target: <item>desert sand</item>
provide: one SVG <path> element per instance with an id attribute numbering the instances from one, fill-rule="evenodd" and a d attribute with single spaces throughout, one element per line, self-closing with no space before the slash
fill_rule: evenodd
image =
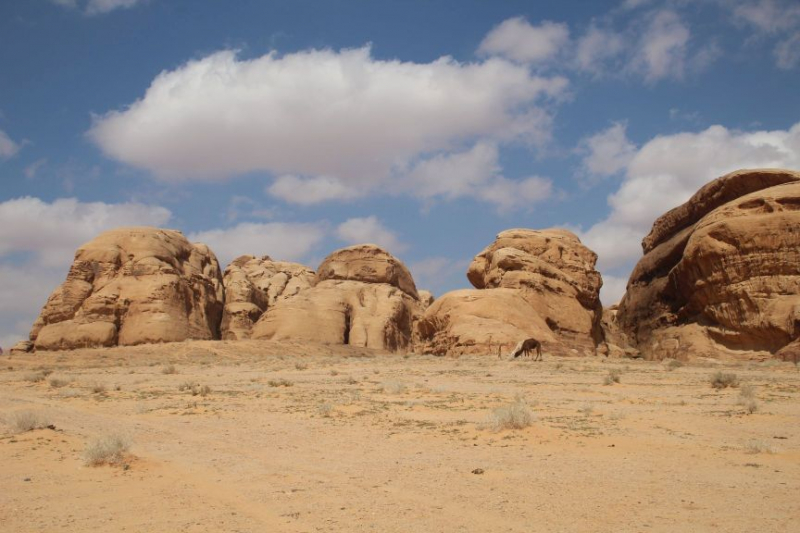
<path id="1" fill-rule="evenodd" d="M 700 360 L 684 363 L 551 356 L 545 346 L 543 363 L 474 355 L 457 358 L 382 353 L 348 346 L 316 346 L 266 341 L 195 341 L 186 343 L 5 355 L 0 371 L 0 532 L 170 531 L 201 532 L 323 531 L 552 532 L 797 531 L 800 511 L 800 369 L 789 362 Z M 126 455 L 114 465 L 87 466 L 84 451 L 95 438 L 121 434 L 131 445 Z M 497 426 L 493 410 L 514 404 L 532 414 L 531 425 L 517 429 Z M 48 428 L 21 431 L 12 420 L 21 412 L 34 413 Z M 711 388 L 711 375 L 720 370 L 738 376 L 739 387 Z M 619 374 L 618 384 L 607 378 L 611 370 Z"/>

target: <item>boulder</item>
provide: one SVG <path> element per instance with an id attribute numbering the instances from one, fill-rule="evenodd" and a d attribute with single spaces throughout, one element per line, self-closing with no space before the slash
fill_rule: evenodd
<path id="1" fill-rule="evenodd" d="M 672 210 L 656 221 L 651 232 L 643 241 L 644 255 L 632 273 L 626 294 L 619 306 L 618 324 L 649 359 L 685 358 L 687 354 L 712 357 L 740 352 L 776 352 L 800 336 L 800 181 L 800 172 L 779 170 L 753 170 L 730 173 L 704 186 L 685 204 Z"/>
<path id="2" fill-rule="evenodd" d="M 512 347 L 527 335 L 544 342 L 544 352 L 593 354 L 603 338 L 601 323 L 602 311 L 599 296 L 602 280 L 595 268 L 597 255 L 584 246 L 573 233 L 562 229 L 533 230 L 529 229 L 511 229 L 500 233 L 494 242 L 475 257 L 468 269 L 467 278 L 477 290 L 449 292 L 427 309 L 418 326 L 421 350 L 439 354 L 478 353 L 495 353 L 497 345 Z"/>
<path id="3" fill-rule="evenodd" d="M 417 324 L 417 352 L 429 354 L 456 356 L 466 354 L 496 355 L 507 356 L 519 340 L 532 337 L 541 341 L 545 352 L 552 353 L 556 339 L 545 321 L 527 299 L 522 296 L 519 290 L 502 288 L 481 290 L 467 289 L 449 292 L 440 297 L 424 314 Z"/>
<path id="4" fill-rule="evenodd" d="M 412 326 L 420 315 L 420 303 L 414 282 L 407 268 L 398 260 L 376 245 L 358 245 L 334 252 L 323 261 L 317 271 L 313 287 L 301 291 L 291 298 L 279 299 L 265 311 L 253 328 L 251 336 L 255 339 L 291 340 L 321 344 L 343 344 L 389 351 L 405 350 L 412 346 Z"/>
<path id="5" fill-rule="evenodd" d="M 10 348 L 9 353 L 12 354 L 27 353 L 32 352 L 34 348 L 34 344 L 30 341 L 25 341 L 23 340 L 16 343 Z"/>
<path id="6" fill-rule="evenodd" d="M 257 258 L 246 254 L 234 260 L 225 270 L 223 277 L 225 292 L 225 303 L 221 327 L 221 336 L 225 340 L 249 339 L 254 325 L 268 307 L 274 305 L 278 300 L 292 297 L 312 286 L 315 280 L 315 272 L 309 268 L 297 263 L 274 261 L 268 256 Z"/>
<path id="7" fill-rule="evenodd" d="M 31 331 L 30 338 L 37 350 L 48 350 L 179 341 L 190 339 L 218 339 L 223 303 L 223 286 L 217 259 L 205 245 L 189 243 L 180 232 L 147 227 L 131 227 L 107 231 L 78 249 L 65 282 L 52 293 Z"/>

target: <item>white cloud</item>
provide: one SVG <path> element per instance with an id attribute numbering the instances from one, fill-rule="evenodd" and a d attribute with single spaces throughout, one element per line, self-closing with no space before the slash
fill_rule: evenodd
<path id="1" fill-rule="evenodd" d="M 585 170 L 590 174 L 596 176 L 612 176 L 625 169 L 636 152 L 636 146 L 626 137 L 626 122 L 616 122 L 609 128 L 583 140 L 578 150 L 584 152 L 583 165 Z"/>
<path id="2" fill-rule="evenodd" d="M 143 0 L 89 0 L 86 6 L 86 12 L 90 15 L 107 13 L 117 9 L 127 9 L 135 6 L 135 5 L 143 2 Z"/>
<path id="3" fill-rule="evenodd" d="M 756 0 L 742 2 L 735 6 L 733 12 L 734 17 L 737 21 L 749 24 L 759 31 L 766 33 L 778 33 L 800 25 L 800 5 L 793 1 L 771 0 Z"/>
<path id="4" fill-rule="evenodd" d="M 741 24 L 748 25 L 755 30 L 756 36 L 778 38 L 773 51 L 776 63 L 779 68 L 786 70 L 793 69 L 800 64 L 800 6 L 794 0 L 753 0 L 733 3 L 733 19 Z"/>
<path id="5" fill-rule="evenodd" d="M 327 229 L 323 223 L 293 223 L 272 222 L 268 223 L 242 223 L 227 229 L 216 229 L 192 233 L 188 237 L 191 241 L 207 244 L 215 254 L 223 268 L 238 256 L 248 254 L 257 256 L 268 255 L 276 260 L 299 261 L 306 259 L 315 246 L 319 244 L 327 234 Z"/>
<path id="6" fill-rule="evenodd" d="M 613 31 L 592 26 L 578 41 L 575 53 L 575 61 L 577 68 L 581 71 L 588 72 L 598 75 L 603 73 L 607 68 L 606 63 L 621 55 L 625 50 L 625 41 L 622 35 Z"/>
<path id="7" fill-rule="evenodd" d="M 800 64 L 800 32 L 796 32 L 786 39 L 779 42 L 775 47 L 774 52 L 776 59 L 776 63 L 779 68 L 786 70 L 792 69 Z"/>
<path id="8" fill-rule="evenodd" d="M 126 9 L 131 8 L 138 4 L 143 3 L 148 0 L 89 0 L 79 4 L 78 0 L 51 0 L 52 3 L 66 8 L 75 9 L 81 7 L 87 15 L 95 15 L 104 14 L 119 9 Z"/>
<path id="9" fill-rule="evenodd" d="M 488 142 L 479 142 L 467 152 L 440 154 L 420 162 L 414 166 L 403 180 L 402 186 L 420 198 L 427 199 L 441 198 L 448 200 L 469 197 L 494 204 L 501 209 L 509 209 L 528 206 L 552 196 L 552 182 L 548 179 L 535 176 L 519 180 L 511 180 L 501 175 L 502 170 L 498 161 L 498 150 L 496 145 Z"/>
<path id="10" fill-rule="evenodd" d="M 600 292 L 600 299 L 604 306 L 607 307 L 619 303 L 626 291 L 627 285 L 627 278 L 610 275 L 603 275 L 603 285 Z"/>
<path id="11" fill-rule="evenodd" d="M 320 190 L 319 175 L 355 190 L 387 182 L 394 168 L 405 167 L 423 155 L 448 150 L 478 138 L 490 138 L 501 142 L 541 140 L 543 124 L 549 129 L 548 115 L 537 106 L 543 98 L 559 96 L 567 87 L 566 78 L 545 78 L 532 75 L 527 68 L 494 58 L 478 63 L 464 64 L 447 57 L 425 64 L 372 59 L 369 48 L 339 51 L 313 50 L 284 55 L 271 54 L 250 60 L 238 60 L 234 51 L 223 51 L 159 74 L 142 97 L 125 109 L 96 117 L 89 135 L 109 157 L 153 172 L 163 180 L 218 179 L 258 170 L 276 175 L 301 176 L 305 188 Z M 272 192 L 295 198 L 283 188 L 286 177 Z"/>
<path id="12" fill-rule="evenodd" d="M 48 160 L 46 158 L 42 158 L 29 165 L 25 167 L 24 172 L 25 176 L 29 179 L 33 179 L 36 175 L 40 169 L 46 165 Z"/>
<path id="13" fill-rule="evenodd" d="M 33 253 L 36 257 L 36 264 L 41 266 L 67 268 L 71 263 L 76 249 L 103 231 L 119 226 L 142 225 L 162 226 L 172 217 L 170 211 L 162 207 L 133 203 L 109 204 L 101 202 L 83 203 L 73 198 L 56 200 L 50 204 L 32 196 L 0 202 L 0 260 L 5 255 L 16 253 Z"/>
<path id="14" fill-rule="evenodd" d="M 429 257 L 409 264 L 409 268 L 418 288 L 428 290 L 437 295 L 441 295 L 445 292 L 457 288 L 470 287 L 465 274 L 472 259 L 456 260 L 444 257 Z"/>
<path id="15" fill-rule="evenodd" d="M 365 189 L 359 190 L 349 187 L 336 177 L 321 176 L 310 178 L 303 178 L 292 175 L 285 175 L 277 178 L 272 185 L 267 188 L 268 193 L 287 202 L 303 205 L 311 205 L 333 200 L 346 200 L 355 198 L 367 192 Z"/>
<path id="16" fill-rule="evenodd" d="M 641 255 L 640 241 L 649 231 L 656 218 L 670 209 L 686 201 L 704 184 L 731 171 L 743 168 L 774 167 L 800 169 L 800 122 L 788 130 L 742 132 L 728 129 L 722 126 L 714 126 L 697 133 L 683 133 L 656 137 L 640 148 L 627 166 L 626 176 L 619 189 L 608 198 L 612 214 L 580 235 L 584 243 L 598 253 L 600 270 L 605 271 L 618 267 L 630 268 Z"/>
<path id="17" fill-rule="evenodd" d="M 651 83 L 668 78 L 680 79 L 684 76 L 687 53 L 687 47 L 690 37 L 690 31 L 675 12 L 663 9 L 655 14 L 637 43 L 636 52 L 629 66 L 633 71 L 641 73 L 647 82 Z"/>
<path id="18" fill-rule="evenodd" d="M 368 243 L 380 246 L 392 254 L 398 254 L 408 249 L 408 245 L 400 241 L 394 232 L 385 227 L 375 216 L 360 218 L 352 218 L 339 225 L 336 230 L 336 234 L 338 238 L 350 244 L 364 244 Z"/>
<path id="19" fill-rule="evenodd" d="M 558 55 L 569 43 L 569 30 L 567 24 L 544 21 L 535 27 L 522 17 L 517 17 L 506 20 L 491 30 L 479 46 L 478 53 L 484 55 L 499 55 L 523 63 L 534 63 L 551 59 Z"/>
<path id="20" fill-rule="evenodd" d="M 5 159 L 9 158 L 13 156 L 20 150 L 21 146 L 10 138 L 4 131 L 0 130 L 0 159 Z"/>

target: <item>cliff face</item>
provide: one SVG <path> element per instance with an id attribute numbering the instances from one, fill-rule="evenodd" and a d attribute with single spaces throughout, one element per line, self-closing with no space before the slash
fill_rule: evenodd
<path id="1" fill-rule="evenodd" d="M 665 357 L 685 358 L 688 354 L 714 356 L 725 350 L 759 350 L 775 352 L 800 336 L 800 176 L 797 172 L 773 170 L 736 171 L 707 184 L 685 204 L 667 213 L 656 221 L 651 232 L 643 241 L 644 256 L 633 271 L 617 317 L 618 323 L 646 356 L 658 359 Z"/>
<path id="2" fill-rule="evenodd" d="M 53 292 L 34 325 L 30 336 L 37 349 L 68 349 L 97 346 L 130 345 L 191 339 L 218 339 L 223 302 L 223 285 L 217 258 L 204 244 L 190 244 L 180 232 L 144 227 L 140 228 L 122 228 L 106 232 L 79 248 L 65 282 Z"/>

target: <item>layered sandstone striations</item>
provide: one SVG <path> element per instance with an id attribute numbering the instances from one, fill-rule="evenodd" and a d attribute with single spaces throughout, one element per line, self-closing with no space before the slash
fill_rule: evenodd
<path id="1" fill-rule="evenodd" d="M 597 345 L 602 342 L 600 291 L 602 284 L 601 275 L 595 270 L 596 254 L 584 246 L 573 233 L 562 229 L 533 230 L 527 229 L 512 229 L 500 233 L 494 242 L 474 258 L 467 272 L 468 279 L 476 289 L 457 291 L 443 295 L 425 313 L 418 325 L 420 351 L 437 354 L 494 353 L 498 350 L 507 351 L 523 338 L 534 337 L 544 342 L 548 352 L 594 354 Z"/>
<path id="2" fill-rule="evenodd" d="M 65 282 L 53 292 L 33 326 L 30 336 L 37 349 L 44 350 L 180 341 L 188 339 L 218 339 L 223 303 L 223 286 L 217 259 L 205 245 L 190 243 L 180 232 L 147 227 L 133 227 L 107 231 L 78 249 Z"/>
<path id="3" fill-rule="evenodd" d="M 267 309 L 253 328 L 252 337 L 258 339 L 291 340 L 327 344 L 343 344 L 392 351 L 410 348 L 412 341 L 412 327 L 420 313 L 420 301 L 413 279 L 407 268 L 389 253 L 374 245 L 357 245 L 334 252 L 325 259 L 319 267 L 312 287 L 302 291 L 290 298 L 280 299 Z"/>
<path id="4" fill-rule="evenodd" d="M 303 265 L 289 262 L 273 261 L 269 256 L 257 257 L 246 255 L 234 260 L 225 270 L 223 277 L 225 292 L 225 304 L 221 327 L 221 333 L 224 340 L 247 339 L 251 337 L 252 328 L 266 310 L 280 300 L 292 297 L 314 285 L 315 275 L 314 271 Z"/>
<path id="5" fill-rule="evenodd" d="M 689 201 L 665 214 L 654 223 L 652 232 L 643 240 L 644 255 L 633 271 L 617 317 L 619 325 L 649 358 L 687 358 L 689 354 L 713 357 L 728 350 L 754 350 L 776 352 L 800 336 L 800 173 L 781 170 L 743 170 L 726 175 L 704 186 Z"/>

